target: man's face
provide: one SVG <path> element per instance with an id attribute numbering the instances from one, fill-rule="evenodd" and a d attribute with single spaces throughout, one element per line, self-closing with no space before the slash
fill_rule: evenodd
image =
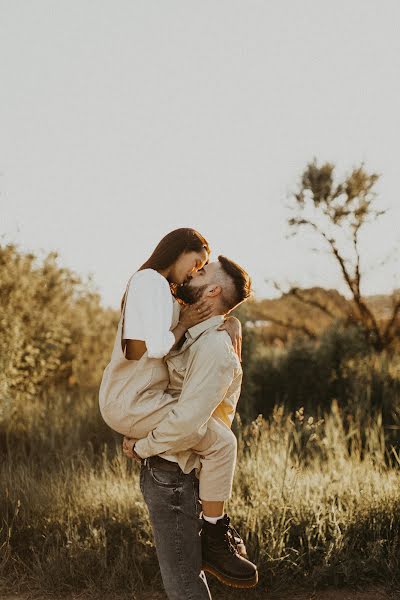
<path id="1" fill-rule="evenodd" d="M 185 282 L 190 275 L 198 269 L 204 266 L 204 265 L 208 260 L 208 254 L 204 248 L 198 252 L 194 251 L 184 252 L 181 255 L 176 261 L 170 273 L 169 280 L 177 284 L 181 284 Z"/>
<path id="2" fill-rule="evenodd" d="M 217 260 L 206 265 L 197 271 L 188 276 L 182 285 L 177 288 L 176 296 L 188 304 L 193 304 L 202 298 L 204 294 L 213 284 L 215 280 L 215 276 L 221 267 Z"/>

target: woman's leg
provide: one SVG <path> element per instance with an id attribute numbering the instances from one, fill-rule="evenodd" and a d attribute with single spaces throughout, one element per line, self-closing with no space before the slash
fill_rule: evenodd
<path id="1" fill-rule="evenodd" d="M 232 431 L 218 417 L 211 417 L 207 424 L 207 430 L 204 436 L 191 450 L 200 455 L 201 467 L 199 478 L 200 482 L 200 496 L 203 506 L 203 511 L 206 516 L 213 517 L 223 515 L 224 501 L 230 498 L 232 491 L 233 478 L 236 463 L 237 447 L 236 438 Z M 175 404 L 178 401 L 168 394 L 164 393 L 157 401 L 151 411 L 146 412 L 136 411 L 129 437 L 136 439 L 140 439 L 147 436 L 164 418 Z"/>
<path id="2" fill-rule="evenodd" d="M 211 517 L 222 515 L 225 500 L 229 499 L 231 495 L 237 452 L 237 443 L 236 438 L 232 431 L 218 417 L 212 417 L 208 420 L 206 433 L 198 443 L 191 449 L 200 456 L 201 466 L 199 477 L 199 492 L 204 514 Z M 145 416 L 133 427 L 130 437 L 140 439 L 157 426 L 172 407 L 171 402 L 177 402 L 165 393 L 163 400 L 160 404 L 152 413 Z"/>
<path id="3" fill-rule="evenodd" d="M 200 497 L 202 504 L 204 520 L 202 531 L 202 546 L 203 568 L 217 577 L 224 583 L 235 587 L 244 588 L 254 587 L 258 580 L 257 567 L 246 558 L 247 554 L 243 540 L 230 525 L 230 520 L 223 510 L 223 502 L 231 497 L 234 471 L 236 462 L 237 444 L 234 434 L 220 419 L 212 417 L 209 421 L 206 434 L 194 449 L 201 457 L 201 467 L 199 478 Z"/>
<path id="4" fill-rule="evenodd" d="M 200 455 L 201 463 L 201 468 L 199 476 L 199 493 L 203 506 L 203 513 L 211 517 L 221 515 L 223 511 L 223 502 L 231 497 L 233 480 L 236 462 L 237 448 L 237 441 L 235 436 L 231 430 L 219 419 L 215 417 L 211 417 L 207 425 L 207 432 L 197 445 L 191 449 Z M 213 514 L 208 514 L 207 509 Z M 218 514 L 214 514 L 219 510 Z"/>
<path id="5" fill-rule="evenodd" d="M 148 434 L 159 425 L 175 405 L 178 400 L 166 392 L 155 394 L 150 398 L 146 397 L 142 399 L 141 398 L 135 403 L 125 405 L 125 409 L 130 425 L 129 433 L 124 433 L 129 437 L 136 439 L 146 438 Z"/>

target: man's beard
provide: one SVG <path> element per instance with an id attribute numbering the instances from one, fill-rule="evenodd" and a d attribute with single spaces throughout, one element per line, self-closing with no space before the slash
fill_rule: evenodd
<path id="1" fill-rule="evenodd" d="M 204 285 L 197 287 L 192 286 L 188 283 L 185 283 L 177 287 L 176 292 L 176 297 L 182 300 L 187 304 L 195 304 L 201 297 L 205 288 L 208 286 Z"/>

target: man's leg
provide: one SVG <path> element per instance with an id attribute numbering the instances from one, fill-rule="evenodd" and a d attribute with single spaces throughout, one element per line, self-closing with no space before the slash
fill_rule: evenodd
<path id="1" fill-rule="evenodd" d="M 187 475 L 182 472 L 179 468 L 175 470 L 165 470 L 161 467 L 156 467 L 142 464 L 140 475 L 140 487 L 149 511 L 160 569 L 165 589 L 169 600 L 210 600 L 211 596 L 202 567 L 202 554 L 200 532 L 201 527 L 200 510 L 198 491 L 198 480 L 193 472 Z"/>

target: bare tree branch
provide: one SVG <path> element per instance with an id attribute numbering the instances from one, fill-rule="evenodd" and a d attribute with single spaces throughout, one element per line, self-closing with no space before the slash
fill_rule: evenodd
<path id="1" fill-rule="evenodd" d="M 318 300 L 310 298 L 305 298 L 300 292 L 299 288 L 291 288 L 288 293 L 288 294 L 293 296 L 299 301 L 307 305 L 317 308 L 328 316 L 334 320 L 338 317 L 328 309 L 328 307 L 320 303 Z"/>
<path id="2" fill-rule="evenodd" d="M 291 224 L 304 225 L 308 225 L 314 229 L 318 234 L 322 236 L 329 245 L 330 246 L 335 257 L 339 263 L 343 276 L 351 292 L 354 293 L 353 282 L 350 274 L 347 270 L 345 263 L 345 259 L 341 255 L 336 245 L 335 240 L 331 238 L 315 223 L 312 221 L 303 219 L 296 222 L 298 223 L 293 223 L 293 219 Z"/>
<path id="3" fill-rule="evenodd" d="M 392 340 L 392 329 L 397 320 L 397 318 L 400 313 L 400 299 L 396 300 L 393 305 L 392 315 L 385 328 L 382 336 L 386 344 L 389 344 Z"/>
<path id="4" fill-rule="evenodd" d="M 290 290 L 285 290 L 280 284 L 280 283 L 275 280 L 271 282 L 275 289 L 280 292 L 282 296 L 286 296 L 291 295 L 295 296 L 297 300 L 307 305 L 309 305 L 319 309 L 332 319 L 336 319 L 339 316 L 330 310 L 316 299 L 306 298 L 301 294 L 301 290 L 297 286 L 291 285 Z M 339 313 L 344 314 L 349 321 L 353 322 L 357 320 L 349 301 L 345 301 L 345 304 L 339 303 L 335 295 L 331 295 L 329 299 L 337 309 Z M 264 280 L 269 284 L 269 280 Z"/>
<path id="5" fill-rule="evenodd" d="M 354 301 L 358 309 L 361 318 L 365 326 L 373 330 L 379 345 L 383 339 L 374 315 L 362 299 L 358 289 L 360 284 L 355 281 L 351 276 L 346 267 L 345 260 L 340 253 L 337 247 L 336 242 L 333 238 L 328 237 L 328 235 L 312 221 L 302 219 L 297 222 L 298 225 L 308 225 L 315 229 L 326 241 L 330 245 L 332 252 L 339 264 L 344 278 L 353 296 Z"/>
<path id="6" fill-rule="evenodd" d="M 360 282 L 361 278 L 360 267 L 360 256 L 358 246 L 358 234 L 361 224 L 362 223 L 358 223 L 353 230 L 353 245 L 356 257 L 355 274 L 354 278 L 356 286 L 358 296 L 360 296 Z"/>
<path id="7" fill-rule="evenodd" d="M 288 329 L 292 329 L 294 330 L 301 331 L 307 335 L 312 339 L 316 340 L 318 336 L 313 332 L 305 325 L 296 324 L 291 320 L 286 321 L 286 322 L 282 320 L 267 314 L 265 314 L 265 319 L 275 324 L 279 325 Z"/>
<path id="8" fill-rule="evenodd" d="M 383 349 L 385 342 L 392 334 L 392 329 L 400 311 L 400 306 L 395 308 L 392 317 L 385 330 L 384 334 L 374 314 L 362 297 L 361 286 L 361 258 L 359 248 L 359 233 L 362 226 L 381 216 L 385 211 L 375 209 L 373 204 L 377 194 L 372 189 L 379 178 L 378 174 L 367 172 L 362 164 L 351 172 L 342 183 L 334 184 L 334 164 L 326 163 L 319 166 L 315 160 L 308 164 L 302 175 L 299 191 L 293 194 L 297 216 L 288 220 L 289 225 L 296 231 L 303 226 L 310 227 L 323 238 L 339 266 L 344 280 L 353 297 L 352 308 L 346 311 L 349 319 L 361 323 L 369 332 L 374 334 L 370 338 L 378 351 Z M 308 218 L 308 207 L 320 214 L 334 227 L 339 227 L 345 232 L 351 231 L 351 238 L 355 257 L 354 261 L 349 262 L 339 248 L 338 241 L 332 236 L 312 218 Z M 335 312 L 316 299 L 306 298 L 297 290 L 293 295 L 299 300 L 312 305 L 331 317 Z"/>

